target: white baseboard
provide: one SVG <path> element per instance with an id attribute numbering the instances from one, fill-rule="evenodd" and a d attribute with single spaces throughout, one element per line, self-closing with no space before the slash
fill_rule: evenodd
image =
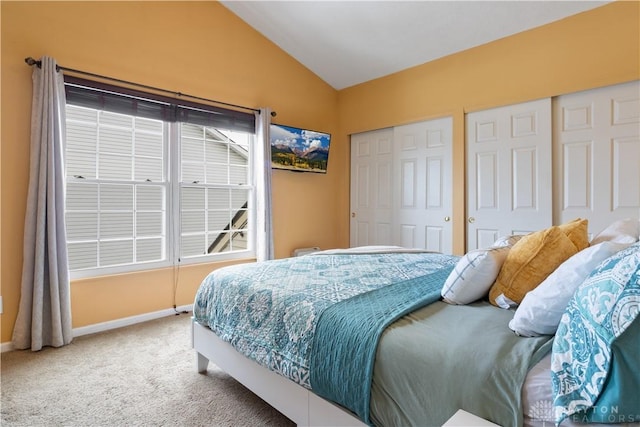
<path id="1" fill-rule="evenodd" d="M 72 329 L 74 339 L 75 338 L 81 336 L 110 330 L 132 325 L 176 314 L 176 311 L 180 313 L 185 311 L 190 312 L 193 308 L 193 304 L 180 306 L 175 309 L 172 308 L 114 320 Z M 0 351 L 5 352 L 14 350 L 13 342 L 8 342 L 0 344 Z"/>
<path id="2" fill-rule="evenodd" d="M 2 352 L 2 353 L 14 350 L 14 348 L 12 342 L 8 342 L 0 344 L 0 352 Z"/>

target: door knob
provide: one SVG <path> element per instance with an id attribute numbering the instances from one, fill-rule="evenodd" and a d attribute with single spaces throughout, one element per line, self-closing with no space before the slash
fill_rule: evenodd
<path id="1" fill-rule="evenodd" d="M 469 217 L 468 220 L 469 223 L 473 223 L 475 220 L 475 218 L 473 217 Z"/>
<path id="2" fill-rule="evenodd" d="M 450 221 L 450 217 L 449 216 L 445 216 L 444 219 L 445 222 L 449 222 Z"/>

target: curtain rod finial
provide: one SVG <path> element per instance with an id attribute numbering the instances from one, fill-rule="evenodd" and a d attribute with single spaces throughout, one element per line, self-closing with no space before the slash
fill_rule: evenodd
<path id="1" fill-rule="evenodd" d="M 25 63 L 26 63 L 31 66 L 36 65 L 39 67 L 41 66 L 41 61 L 38 61 L 32 58 L 32 57 L 29 57 L 25 58 Z"/>

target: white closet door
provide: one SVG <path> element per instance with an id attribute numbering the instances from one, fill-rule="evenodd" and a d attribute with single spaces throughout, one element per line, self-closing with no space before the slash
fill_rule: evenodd
<path id="1" fill-rule="evenodd" d="M 393 133 L 392 129 L 384 129 L 351 135 L 351 192 L 350 247 L 370 245 L 393 245 L 392 232 L 392 143 Z"/>
<path id="2" fill-rule="evenodd" d="M 551 100 L 547 98 L 535 101 L 470 113 L 466 117 L 467 144 L 467 250 L 490 246 L 498 237 L 511 234 L 522 234 L 541 229 L 552 225 L 552 185 Z"/>
<path id="3" fill-rule="evenodd" d="M 579 217 L 589 219 L 589 233 L 597 233 L 615 220 L 630 217 L 638 217 L 640 202 L 640 81 L 628 83 L 560 96 L 554 99 L 554 149 L 555 195 L 554 222 L 561 223 Z"/>
<path id="4" fill-rule="evenodd" d="M 403 247 L 420 248 L 445 253 L 452 253 L 452 118 L 449 117 L 395 127 L 393 132 L 394 148 L 394 243 Z"/>

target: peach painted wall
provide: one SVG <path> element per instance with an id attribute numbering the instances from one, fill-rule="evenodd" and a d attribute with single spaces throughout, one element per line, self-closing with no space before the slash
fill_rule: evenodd
<path id="1" fill-rule="evenodd" d="M 66 66 L 248 106 L 269 106 L 278 112 L 277 122 L 329 131 L 334 135 L 328 175 L 274 173 L 274 209 L 277 257 L 287 256 L 293 248 L 306 246 L 337 247 L 348 245 L 349 183 L 349 134 L 452 114 L 454 121 L 454 250 L 464 252 L 464 112 L 561 94 L 640 78 L 638 2 L 618 2 L 536 29 L 376 80 L 336 92 L 217 3 L 190 2 L 147 2 L 65 3 L 1 2 L 2 22 L 2 87 L 1 220 L 2 292 L 6 312 L 2 316 L 2 342 L 9 341 L 18 303 L 29 140 L 30 71 L 22 61 L 27 56 L 50 55 Z M 167 308 L 173 303 L 174 269 L 72 282 L 74 327 L 82 326 Z M 201 278 L 216 265 L 181 267 L 178 277 L 177 305 L 190 303 Z"/>
<path id="2" fill-rule="evenodd" d="M 1 292 L 4 302 L 0 342 L 10 341 L 19 302 L 22 261 L 22 243 L 28 179 L 31 88 L 31 69 L 24 62 L 25 57 L 52 56 L 63 66 L 250 107 L 270 107 L 278 113 L 275 122 L 330 132 L 334 135 L 327 175 L 299 174 L 283 171 L 274 171 L 273 188 L 275 247 L 277 258 L 288 256 L 294 248 L 313 245 L 329 248 L 348 245 L 348 139 L 337 135 L 337 92 L 218 3 L 209 1 L 203 2 L 3 2 L 1 6 L 1 126 L 1 231 Z M 171 308 L 175 300 L 177 305 L 191 304 L 198 284 L 209 271 L 224 264 L 181 266 L 179 272 L 170 269 L 72 281 L 73 328 Z"/>
<path id="3" fill-rule="evenodd" d="M 511 104 L 640 79 L 640 2 L 619 1 L 525 32 L 340 91 L 339 96 L 341 134 L 348 134 L 398 125 L 449 115 L 453 116 L 454 208 L 454 253 L 464 253 L 465 239 L 465 159 L 464 155 L 465 135 L 464 120 L 466 112 Z"/>

